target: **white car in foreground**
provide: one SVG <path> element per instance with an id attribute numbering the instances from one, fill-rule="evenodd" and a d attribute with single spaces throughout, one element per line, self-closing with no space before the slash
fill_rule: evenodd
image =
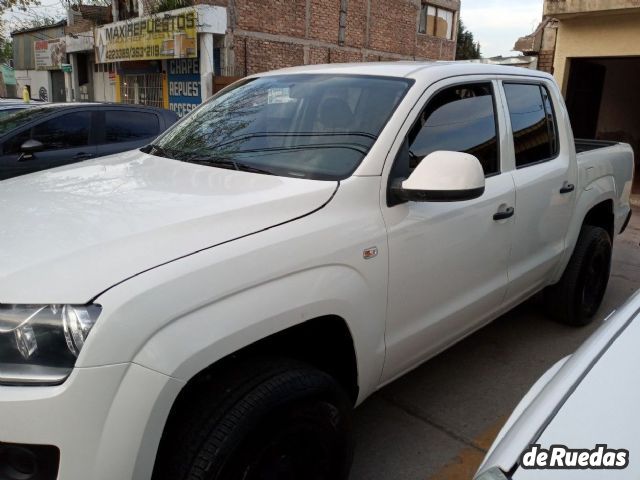
<path id="1" fill-rule="evenodd" d="M 588 323 L 599 306 L 607 285 L 613 239 L 629 222 L 633 155 L 627 144 L 574 141 L 560 91 L 550 75 L 525 69 L 469 64 L 414 62 L 309 66 L 267 73 L 244 79 L 219 93 L 143 149 L 0 182 L 0 475 L 6 480 L 177 480 L 346 479 L 352 456 L 351 409 L 380 388 L 544 288 L 558 318 L 575 326 Z"/>
<path id="2" fill-rule="evenodd" d="M 542 376 L 521 401 L 499 434 L 478 472 L 475 480 L 589 480 L 593 479 L 630 480 L 640 478 L 640 424 L 636 413 L 640 400 L 639 340 L 640 336 L 640 291 L 623 306 L 612 313 L 601 327 L 572 355 L 560 361 Z"/>

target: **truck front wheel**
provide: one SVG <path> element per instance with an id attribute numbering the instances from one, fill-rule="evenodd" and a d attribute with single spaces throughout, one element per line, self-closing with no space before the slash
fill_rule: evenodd
<path id="1" fill-rule="evenodd" d="M 224 373 L 226 378 L 182 402 L 179 412 L 171 419 L 160 449 L 154 474 L 154 480 L 266 480 L 270 479 L 293 480 L 335 480 L 347 479 L 351 463 L 353 448 L 351 421 L 352 406 L 345 392 L 331 376 L 305 364 L 290 360 L 261 360 L 247 363 Z"/>
<path id="2" fill-rule="evenodd" d="M 600 306 L 606 290 L 610 273 L 612 249 L 611 240 L 608 233 L 603 228 L 586 225 L 582 228 L 573 254 L 560 281 L 547 289 L 546 294 L 547 305 L 553 317 L 565 323 L 576 326 L 588 325 Z"/>

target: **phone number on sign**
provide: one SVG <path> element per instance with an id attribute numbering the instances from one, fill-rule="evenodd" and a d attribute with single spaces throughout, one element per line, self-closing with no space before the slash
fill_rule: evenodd
<path id="1" fill-rule="evenodd" d="M 132 59 L 135 58 L 160 57 L 160 45 L 151 45 L 144 47 L 137 47 L 114 49 L 106 52 L 106 60 Z"/>

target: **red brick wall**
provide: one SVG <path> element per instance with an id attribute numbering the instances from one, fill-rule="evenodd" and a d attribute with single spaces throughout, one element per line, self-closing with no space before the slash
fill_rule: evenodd
<path id="1" fill-rule="evenodd" d="M 306 10 L 306 0 L 235 0 L 235 7 L 236 28 L 252 31 L 291 36 L 299 38 L 305 38 Z"/>
<path id="2" fill-rule="evenodd" d="M 339 28 L 340 6 L 341 0 L 310 0 L 309 38 L 314 39 L 321 40 L 328 43 L 338 44 Z"/>
<path id="3" fill-rule="evenodd" d="M 348 6 L 347 23 L 346 28 L 345 45 L 360 48 L 365 47 L 367 22 L 367 8 L 368 0 L 349 0 Z"/>
<path id="4" fill-rule="evenodd" d="M 246 64 L 246 75 L 288 66 L 308 64 L 368 61 L 445 59 L 453 61 L 455 54 L 455 42 L 417 33 L 420 4 L 417 0 L 348 0 L 343 45 L 339 45 L 341 0 L 199 0 L 207 2 L 227 2 L 230 22 L 229 29 L 233 34 L 228 43 L 234 54 L 227 56 L 235 65 L 236 72 L 241 71 Z M 433 0 L 452 9 L 459 10 L 459 0 Z"/>
<path id="5" fill-rule="evenodd" d="M 418 9 L 415 5 L 403 0 L 371 0 L 370 35 L 369 48 L 376 50 L 410 56 L 414 54 L 417 30 Z"/>
<path id="6" fill-rule="evenodd" d="M 538 64 L 537 69 L 548 73 L 553 73 L 554 50 L 544 50 L 539 52 L 538 59 Z"/>
<path id="7" fill-rule="evenodd" d="M 297 45 L 285 42 L 276 42 L 237 36 L 234 39 L 234 48 L 237 68 L 246 66 L 246 76 L 268 70 L 300 65 L 304 65 L 304 50 L 302 45 Z M 245 40 L 246 42 L 246 64 L 245 61 Z"/>

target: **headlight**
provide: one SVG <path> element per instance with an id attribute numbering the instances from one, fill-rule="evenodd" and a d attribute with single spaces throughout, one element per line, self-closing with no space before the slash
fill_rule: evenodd
<path id="1" fill-rule="evenodd" d="M 49 385 L 62 383 L 70 373 L 87 337 L 100 313 L 101 307 L 97 305 L 78 306 L 74 305 L 0 305 L 0 385 L 23 385 L 28 384 Z"/>
<path id="2" fill-rule="evenodd" d="M 497 467 L 492 467 L 481 475 L 475 478 L 475 480 L 508 480 L 508 477 Z"/>

